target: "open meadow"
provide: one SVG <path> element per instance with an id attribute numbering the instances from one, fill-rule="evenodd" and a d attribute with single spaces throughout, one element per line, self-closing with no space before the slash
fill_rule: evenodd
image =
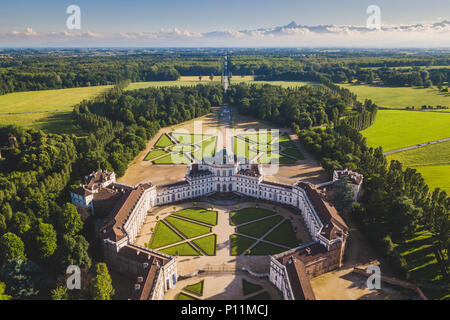
<path id="1" fill-rule="evenodd" d="M 59 133 L 74 134 L 78 136 L 84 135 L 83 131 L 76 127 L 73 123 L 71 115 L 73 106 L 87 99 L 91 99 L 113 86 L 97 86 L 90 87 L 63 89 L 39 91 L 33 91 L 12 93 L 0 96 L 0 125 L 7 125 L 11 124 L 20 125 L 29 128 L 33 128 L 45 131 L 51 133 Z"/>
<path id="2" fill-rule="evenodd" d="M 358 99 L 362 102 L 367 99 L 371 99 L 375 103 L 381 107 L 390 108 L 399 108 L 414 107 L 417 109 L 424 105 L 434 106 L 438 106 L 438 105 L 450 107 L 450 93 L 442 93 L 435 87 L 428 88 L 416 87 L 386 87 L 370 85 L 343 84 L 342 87 L 347 88 L 358 96 Z"/>

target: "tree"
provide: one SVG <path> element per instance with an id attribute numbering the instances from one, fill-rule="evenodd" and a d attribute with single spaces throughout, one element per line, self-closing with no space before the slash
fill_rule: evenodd
<path id="1" fill-rule="evenodd" d="M 41 222 L 37 222 L 27 233 L 28 242 L 27 242 L 30 253 L 30 256 L 34 256 L 37 260 L 44 260 L 52 256 L 55 251 L 57 247 L 57 235 L 52 225 Z"/>
<path id="2" fill-rule="evenodd" d="M 350 182 L 347 177 L 344 177 L 334 182 L 333 187 L 333 197 L 336 207 L 339 211 L 348 210 L 352 210 L 352 205 L 354 201 L 353 192 L 353 188 Z"/>
<path id="3" fill-rule="evenodd" d="M 412 200 L 405 196 L 393 199 L 392 206 L 390 212 L 387 217 L 388 225 L 390 226 L 390 230 L 394 239 L 402 240 L 412 235 L 417 229 L 419 225 L 420 220 L 423 214 L 423 210 L 420 208 L 415 206 Z"/>
<path id="4" fill-rule="evenodd" d="M 24 244 L 22 240 L 18 236 L 13 233 L 9 232 L 5 234 L 0 238 L 0 265 L 9 261 L 16 258 L 27 259 L 24 251 Z"/>
<path id="5" fill-rule="evenodd" d="M 92 279 L 90 288 L 91 296 L 93 300 L 111 300 L 111 297 L 116 293 L 112 285 L 112 281 L 107 267 L 105 263 L 98 263 L 96 266 L 96 276 Z"/>
<path id="6" fill-rule="evenodd" d="M 83 226 L 83 222 L 81 221 L 81 217 L 77 210 L 75 206 L 70 203 L 67 203 L 63 206 L 62 213 L 60 216 L 59 222 L 61 230 L 63 234 L 69 234 L 73 235 L 77 233 L 82 230 Z"/>
<path id="7" fill-rule="evenodd" d="M 13 259 L 3 265 L 3 266 L 0 270 L 0 277 L 2 278 L 8 289 L 8 293 L 11 294 L 13 299 L 28 299 L 36 296 L 39 292 L 38 288 L 41 277 L 39 266 L 33 262 L 29 260 L 17 259 Z"/>
<path id="8" fill-rule="evenodd" d="M 13 298 L 5 293 L 6 289 L 6 284 L 2 282 L 0 282 L 0 301 L 11 300 L 9 299 Z"/>
<path id="9" fill-rule="evenodd" d="M 69 296 L 67 287 L 63 286 L 59 286 L 57 287 L 51 291 L 51 294 L 52 300 L 69 300 Z"/>

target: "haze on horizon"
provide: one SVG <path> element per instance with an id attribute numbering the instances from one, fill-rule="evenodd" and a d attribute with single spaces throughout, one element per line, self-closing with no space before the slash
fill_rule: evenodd
<path id="1" fill-rule="evenodd" d="M 3 4 L 0 13 L 0 47 L 7 47 L 376 47 L 412 47 L 417 48 L 450 47 L 450 2 L 438 0 L 402 0 L 390 1 L 344 0 L 340 1 L 326 0 L 311 1 L 297 0 L 262 1 L 250 0 L 243 1 L 231 0 L 225 2 L 213 0 L 206 2 L 198 0 L 186 1 L 177 0 L 157 1 L 132 0 L 118 3 L 104 0 L 94 1 L 81 0 L 75 1 L 47 0 L 36 2 L 19 0 Z M 381 30 L 368 30 L 366 23 L 369 16 L 366 11 L 369 5 L 378 5 L 381 10 Z M 81 11 L 81 29 L 69 30 L 65 24 L 69 14 L 65 12 L 70 5 L 78 5 Z"/>

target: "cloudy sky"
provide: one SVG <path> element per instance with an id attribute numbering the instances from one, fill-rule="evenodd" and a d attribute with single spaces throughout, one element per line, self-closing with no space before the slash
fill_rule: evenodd
<path id="1" fill-rule="evenodd" d="M 101 0 L 43 0 L 39 1 L 5 0 L 0 11 L 0 47 L 19 46 L 147 46 L 151 47 L 170 46 L 207 46 L 266 47 L 275 46 L 298 47 L 307 46 L 332 47 L 450 47 L 450 1 L 446 0 L 307 0 L 228 0 L 224 1 L 208 0 L 129 0 L 125 1 Z M 81 30 L 69 30 L 65 24 L 69 15 L 65 12 L 69 5 L 78 5 L 81 10 Z M 368 16 L 366 10 L 369 5 L 378 5 L 381 10 L 381 30 L 371 30 L 366 27 Z"/>

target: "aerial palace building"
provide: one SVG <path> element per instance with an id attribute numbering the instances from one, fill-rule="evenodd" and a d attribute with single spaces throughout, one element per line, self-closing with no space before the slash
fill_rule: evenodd
<path id="1" fill-rule="evenodd" d="M 72 203 L 79 208 L 97 216 L 105 218 L 106 223 L 101 229 L 105 258 L 110 268 L 134 277 L 136 281 L 132 299 L 162 299 L 165 292 L 174 286 L 178 278 L 176 259 L 171 256 L 152 250 L 134 244 L 147 213 L 153 207 L 205 197 L 220 192 L 230 192 L 244 196 L 290 206 L 301 215 L 313 241 L 305 245 L 271 257 L 269 279 L 282 292 L 284 299 L 315 299 L 308 279 L 337 268 L 341 266 L 348 233 L 348 227 L 332 205 L 327 200 L 326 191 L 332 189 L 333 182 L 346 175 L 354 187 L 354 197 L 358 198 L 363 179 L 362 175 L 348 170 L 334 172 L 334 180 L 318 186 L 304 182 L 298 182 L 292 185 L 276 183 L 264 180 L 263 165 L 243 163 L 194 163 L 187 166 L 187 173 L 183 181 L 157 186 L 147 182 L 132 186 L 117 183 L 113 172 L 101 171 L 95 172 L 85 178 L 85 184 L 71 192 Z"/>

